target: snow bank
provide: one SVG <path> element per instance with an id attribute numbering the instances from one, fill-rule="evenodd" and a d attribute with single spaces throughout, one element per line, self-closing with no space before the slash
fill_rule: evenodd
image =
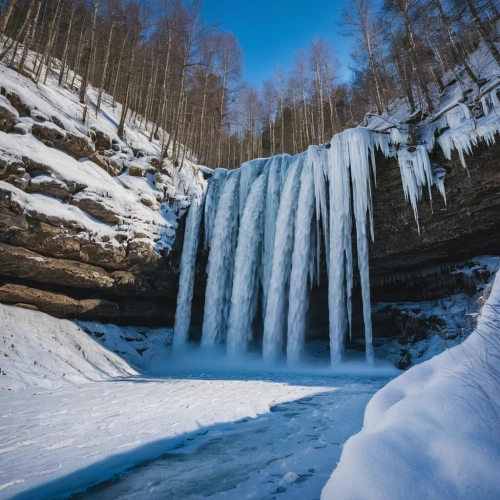
<path id="1" fill-rule="evenodd" d="M 22 389 L 34 387 L 54 389 L 69 385 L 77 385 L 100 380 L 138 374 L 129 364 L 91 338 L 74 323 L 57 319 L 43 313 L 0 304 L 0 391 Z"/>
<path id="2" fill-rule="evenodd" d="M 483 309 L 476 329 L 465 342 L 420 365 L 414 367 L 390 383 L 376 394 L 367 407 L 362 431 L 347 441 L 338 465 L 322 493 L 322 499 L 406 499 L 500 499 L 500 273 L 498 273 L 491 294 Z"/>

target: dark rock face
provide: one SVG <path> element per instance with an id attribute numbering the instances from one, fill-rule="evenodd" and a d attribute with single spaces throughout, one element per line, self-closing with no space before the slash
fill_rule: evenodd
<path id="1" fill-rule="evenodd" d="M 466 259 L 477 255 L 500 254 L 500 145 L 496 144 L 490 147 L 483 144 L 474 150 L 473 156 L 466 156 L 467 170 L 461 166 L 457 154 L 450 162 L 440 155 L 434 160 L 447 171 L 445 182 L 447 201 L 446 205 L 437 190 L 433 189 L 431 204 L 427 190 L 418 206 L 420 235 L 411 206 L 405 201 L 397 162 L 379 160 L 377 171 L 377 187 L 373 188 L 375 240 L 370 249 L 370 268 L 372 274 L 377 275 L 426 267 L 441 263 Z"/>

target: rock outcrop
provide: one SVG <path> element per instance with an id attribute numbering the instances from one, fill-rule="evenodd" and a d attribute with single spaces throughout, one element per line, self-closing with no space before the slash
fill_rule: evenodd
<path id="1" fill-rule="evenodd" d="M 73 157 L 79 159 L 90 156 L 95 150 L 95 146 L 90 138 L 80 134 L 71 133 L 64 130 L 54 123 L 47 122 L 33 124 L 32 129 L 32 134 L 43 142 L 66 152 Z"/>
<path id="2" fill-rule="evenodd" d="M 445 182 L 447 203 L 434 188 L 430 202 L 427 191 L 418 206 L 420 233 L 411 207 L 405 200 L 397 161 L 380 159 L 377 167 L 377 187 L 372 189 L 373 195 L 375 238 L 370 250 L 370 270 L 373 275 L 392 273 L 426 267 L 445 262 L 464 260 L 478 255 L 499 254 L 500 247 L 500 143 L 487 146 L 483 143 L 473 151 L 472 155 L 466 157 L 467 170 L 461 166 L 458 155 L 454 154 L 451 162 L 440 155 L 433 160 L 446 170 Z"/>

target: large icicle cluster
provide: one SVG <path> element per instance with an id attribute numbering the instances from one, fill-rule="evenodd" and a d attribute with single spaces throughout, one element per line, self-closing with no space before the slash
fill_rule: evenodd
<path id="1" fill-rule="evenodd" d="M 373 362 L 368 255 L 369 237 L 374 238 L 370 179 L 376 175 L 375 152 L 378 148 L 386 157 L 395 156 L 399 162 L 404 196 L 411 203 L 418 226 L 417 205 L 426 187 L 431 197 L 431 186 L 435 186 L 445 200 L 444 169 L 431 163 L 429 155 L 436 143 L 436 132 L 443 131 L 437 141 L 448 159 L 456 149 L 465 168 L 465 155 L 481 139 L 491 143 L 500 131 L 500 102 L 494 90 L 482 98 L 483 118 L 475 121 L 467 106 L 457 102 L 420 128 L 418 141 L 408 126 L 393 127 L 383 133 L 366 128 L 349 129 L 335 136 L 328 147 L 312 147 L 297 156 L 282 155 L 248 162 L 235 171 L 215 170 L 204 195 L 194 196 L 187 222 L 183 251 L 174 344 L 179 347 L 187 343 L 196 254 L 201 226 L 204 234 L 203 248 L 209 252 L 202 346 L 226 343 L 229 355 L 234 356 L 244 354 L 255 339 L 256 330 L 262 330 L 262 353 L 265 360 L 274 361 L 286 353 L 289 363 L 301 360 L 306 334 L 309 291 L 315 280 L 319 283 L 322 252 L 326 256 L 329 296 L 330 346 L 332 363 L 341 362 L 346 334 L 350 333 L 352 318 L 351 300 L 354 280 L 353 249 L 355 245 L 362 295 L 367 361 Z M 356 246 L 351 240 L 356 234 Z"/>
<path id="2" fill-rule="evenodd" d="M 351 298 L 353 283 L 353 245 L 351 239 L 354 228 L 357 239 L 356 243 L 364 306 L 367 359 L 372 361 L 368 255 L 368 234 L 373 237 L 370 176 L 375 174 L 374 152 L 376 147 L 387 148 L 388 144 L 367 129 L 359 128 L 346 131 L 333 139 L 331 147 L 311 147 L 304 153 L 294 156 L 284 155 L 250 161 L 235 171 L 215 170 L 204 197 L 194 198 L 187 222 L 183 251 L 174 344 L 178 348 L 187 342 L 196 256 L 203 213 L 204 247 L 209 251 L 202 342 L 204 348 L 225 342 L 229 356 L 244 354 L 255 337 L 255 325 L 260 323 L 262 332 L 262 351 L 264 359 L 274 362 L 286 352 L 289 363 L 300 361 L 305 343 L 309 293 L 314 280 L 319 282 L 321 254 L 325 252 L 328 271 L 331 349 L 333 363 L 341 360 L 345 336 L 351 325 Z"/>

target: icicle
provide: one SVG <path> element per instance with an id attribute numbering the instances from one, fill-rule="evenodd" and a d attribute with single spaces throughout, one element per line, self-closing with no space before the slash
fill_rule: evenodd
<path id="1" fill-rule="evenodd" d="M 493 89 L 488 95 L 489 95 L 492 105 L 492 110 L 495 110 L 500 108 L 500 99 L 498 98 L 497 89 Z"/>
<path id="2" fill-rule="evenodd" d="M 446 116 L 447 123 L 450 128 L 439 137 L 438 141 L 447 159 L 451 159 L 451 151 L 456 148 L 463 167 L 466 168 L 465 154 L 472 154 L 472 147 L 477 144 L 477 132 L 475 129 L 475 123 L 467 106 L 459 102 L 456 106 L 447 111 Z"/>
<path id="3" fill-rule="evenodd" d="M 442 168 L 437 165 L 433 165 L 433 177 L 434 183 L 442 196 L 445 204 L 447 203 L 445 187 L 444 182 L 446 174 L 446 169 Z"/>
<path id="4" fill-rule="evenodd" d="M 200 225 L 203 212 L 203 206 L 207 192 L 206 190 L 201 193 L 197 193 L 192 199 L 187 218 L 186 223 L 181 260 L 181 267 L 179 281 L 179 290 L 177 298 L 177 305 L 175 319 L 173 344 L 175 348 L 181 348 L 187 343 L 190 323 L 193 289 L 196 267 L 196 257 L 198 246 Z"/>
<path id="5" fill-rule="evenodd" d="M 235 261 L 235 267 L 227 336 L 227 351 L 230 356 L 240 355 L 246 351 L 248 343 L 251 339 L 251 325 L 256 313 L 255 307 L 256 287 L 262 248 L 264 202 L 266 193 L 267 177 L 270 169 L 266 169 L 253 184 L 247 199 L 246 206 L 242 216 L 238 239 Z"/>
<path id="6" fill-rule="evenodd" d="M 404 148 L 398 150 L 398 161 L 400 169 L 405 199 L 410 202 L 414 212 L 416 222 L 418 227 L 418 202 L 422 196 L 422 187 L 427 185 L 429 190 L 429 196 L 432 198 L 430 189 L 434 181 L 432 169 L 426 147 L 422 145 L 418 145 L 413 153 Z"/>
<path id="7" fill-rule="evenodd" d="M 295 221 L 295 239 L 293 250 L 290 282 L 287 343 L 287 362 L 296 363 L 300 360 L 305 342 L 306 318 L 308 303 L 308 275 L 312 254 L 312 245 L 311 231 L 313 224 L 313 218 L 315 202 L 314 191 L 315 193 L 314 172 L 315 167 L 308 157 L 300 177 L 300 191 L 298 199 L 298 206 Z M 317 156 L 317 148 L 309 147 L 308 156 Z"/>
<path id="8" fill-rule="evenodd" d="M 328 208 L 326 188 L 326 178 L 328 174 L 327 170 L 326 153 L 327 149 L 320 149 L 315 146 L 308 147 L 307 158 L 307 166 L 312 169 L 313 173 L 314 191 L 313 195 L 316 201 L 316 258 L 316 278 L 319 285 L 321 255 L 321 238 L 320 223 L 322 223 L 322 227 L 325 244 L 326 255 L 329 255 L 328 222 Z M 327 268 L 329 266 L 327 258 Z"/>
<path id="9" fill-rule="evenodd" d="M 239 203 L 238 205 L 239 170 L 235 170 L 228 173 L 224 188 L 218 206 L 214 224 L 207 270 L 208 275 L 206 293 L 202 339 L 202 345 L 211 346 L 224 340 L 229 310 L 232 288 L 234 258 L 237 236 Z"/>
<path id="10" fill-rule="evenodd" d="M 294 216 L 297 204 L 297 200 L 300 187 L 300 174 L 305 158 L 305 154 L 294 157 L 284 186 L 276 222 L 276 232 L 273 256 L 271 277 L 269 287 L 264 325 L 263 354 L 265 360 L 273 361 L 281 354 L 284 344 L 287 310 L 286 311 L 290 274 L 290 260 L 292 255 L 295 220 Z"/>
<path id="11" fill-rule="evenodd" d="M 342 357 L 346 324 L 346 267 L 344 259 L 351 252 L 346 250 L 350 243 L 351 232 L 350 217 L 350 194 L 348 153 L 343 135 L 338 134 L 332 140 L 332 147 L 328 150 L 330 205 L 330 212 L 329 216 L 330 226 L 329 234 L 330 238 L 328 299 L 329 307 L 330 331 L 330 349 L 332 364 L 340 363 Z"/>
<path id="12" fill-rule="evenodd" d="M 267 159 L 255 159 L 242 164 L 240 168 L 239 204 L 239 214 L 240 220 L 243 215 L 246 201 L 251 189 L 252 185 L 262 172 L 265 165 L 268 161 Z"/>
<path id="13" fill-rule="evenodd" d="M 391 142 L 392 134 L 377 133 L 373 133 L 374 146 L 381 151 L 384 156 L 388 157 L 392 156 L 390 144 Z"/>
<path id="14" fill-rule="evenodd" d="M 469 109 L 466 105 L 462 103 L 458 103 L 456 106 L 447 111 L 446 116 L 447 123 L 450 128 L 453 129 L 460 127 L 464 122 L 471 119 L 471 114 Z"/>
<path id="15" fill-rule="evenodd" d="M 390 142 L 395 145 L 405 145 L 409 143 L 410 139 L 410 135 L 408 130 L 404 128 L 397 128 L 395 127 L 390 129 L 390 134 L 391 140 Z"/>
<path id="16" fill-rule="evenodd" d="M 350 179 L 352 182 L 352 199 L 356 224 L 358 264 L 361 280 L 367 361 L 373 362 L 370 296 L 369 284 L 367 223 L 372 235 L 370 171 L 375 173 L 374 156 L 374 142 L 370 131 L 359 128 L 348 130 L 334 137 L 331 148 L 328 153 L 330 193 L 330 245 L 329 290 L 330 340 L 332 364 L 340 362 L 343 350 L 343 339 L 347 324 L 352 325 L 351 295 L 353 283 L 351 234 L 352 228 Z"/>
<path id="17" fill-rule="evenodd" d="M 262 262 L 262 287 L 263 291 L 262 298 L 262 310 L 264 316 L 267 303 L 267 297 L 271 275 L 276 227 L 276 220 L 280 203 L 282 184 L 282 179 L 286 179 L 286 174 L 282 174 L 283 171 L 288 171 L 289 155 L 277 155 L 270 160 L 269 170 L 270 168 L 265 204 L 264 227 L 264 240 Z"/>
<path id="18" fill-rule="evenodd" d="M 374 149 L 371 134 L 361 129 L 353 129 L 347 132 L 352 182 L 354 212 L 356 223 L 357 245 L 358 264 L 361 284 L 365 335 L 366 358 L 369 363 L 374 363 L 374 357 L 372 339 L 371 308 L 370 297 L 369 268 L 367 222 L 367 215 L 369 219 L 370 231 L 373 239 L 373 222 L 371 218 L 371 211 L 370 164 L 375 176 L 375 168 Z"/>
<path id="19" fill-rule="evenodd" d="M 212 177 L 209 181 L 206 198 L 205 207 L 204 230 L 204 247 L 206 251 L 209 248 L 215 219 L 220 196 L 223 190 L 228 172 L 226 169 L 216 169 L 213 173 Z"/>

